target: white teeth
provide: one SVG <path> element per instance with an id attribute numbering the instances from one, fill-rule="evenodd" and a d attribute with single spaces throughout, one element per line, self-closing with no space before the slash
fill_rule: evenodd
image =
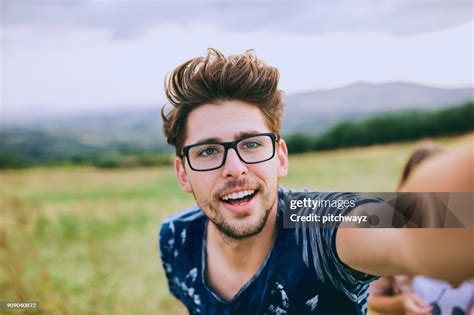
<path id="1" fill-rule="evenodd" d="M 221 198 L 224 200 L 228 200 L 231 199 L 233 200 L 242 198 L 246 196 L 252 195 L 255 191 L 256 190 L 246 190 L 242 191 L 229 194 Z"/>

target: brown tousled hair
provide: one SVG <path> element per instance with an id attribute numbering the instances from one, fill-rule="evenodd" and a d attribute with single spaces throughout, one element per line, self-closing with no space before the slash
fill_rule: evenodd
<path id="1" fill-rule="evenodd" d="M 267 125 L 271 131 L 279 135 L 284 104 L 282 91 L 278 90 L 279 73 L 276 68 L 266 65 L 262 60 L 257 58 L 253 50 L 249 50 L 242 54 L 225 57 L 221 52 L 209 47 L 207 56 L 194 58 L 177 67 L 174 71 L 165 78 L 165 93 L 172 107 L 166 114 L 164 105 L 161 110 L 161 114 L 163 121 L 163 130 L 168 143 L 176 147 L 176 155 L 180 155 L 186 136 L 186 128 L 187 118 L 191 111 L 204 104 L 219 104 L 225 101 L 237 100 L 249 103 L 258 107 L 264 115 Z"/>

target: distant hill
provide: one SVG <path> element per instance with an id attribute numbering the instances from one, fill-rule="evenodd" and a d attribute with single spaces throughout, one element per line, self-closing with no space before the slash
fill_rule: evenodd
<path id="1" fill-rule="evenodd" d="M 172 152 L 171 148 L 167 146 L 161 131 L 160 109 L 157 104 L 156 109 L 122 111 L 114 113 L 78 116 L 67 118 L 43 119 L 36 121 L 13 122 L 3 119 L 0 131 L 0 155 L 11 154 L 32 157 L 54 157 L 59 158 L 107 152 L 128 152 L 159 151 Z M 399 82 L 380 84 L 358 83 L 341 88 L 289 95 L 285 97 L 286 105 L 283 123 L 283 135 L 298 132 L 313 134 L 322 132 L 342 120 L 359 120 L 380 112 L 408 109 L 435 109 L 459 104 L 473 99 L 474 88 L 458 89 L 444 89 Z"/>
<path id="2" fill-rule="evenodd" d="M 474 100 L 474 88 L 452 89 L 444 89 L 400 82 L 377 84 L 373 84 L 360 82 L 341 88 L 290 95 L 286 97 L 286 103 L 285 118 L 283 124 L 283 133 L 291 133 L 296 131 L 307 132 L 320 132 L 341 120 L 356 120 L 367 117 L 376 113 L 406 109 L 435 109 Z"/>

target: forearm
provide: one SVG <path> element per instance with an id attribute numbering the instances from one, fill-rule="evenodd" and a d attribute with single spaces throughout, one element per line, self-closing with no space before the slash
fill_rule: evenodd
<path id="1" fill-rule="evenodd" d="M 402 295 L 397 295 L 395 296 L 369 296 L 368 305 L 371 310 L 377 312 L 377 313 L 394 315 L 397 314 L 403 314 L 404 309 Z"/>
<path id="2" fill-rule="evenodd" d="M 337 231 L 336 240 L 338 254 L 342 261 L 354 269 L 366 273 L 376 275 L 393 275 L 397 274 L 414 275 L 422 274 L 431 277 L 445 280 L 453 284 L 457 284 L 474 277 L 474 267 L 473 229 L 372 229 L 342 228 Z"/>
<path id="3" fill-rule="evenodd" d="M 459 284 L 466 280 L 474 277 L 474 229 L 406 229 L 402 231 L 401 236 L 405 240 L 400 244 L 406 244 L 400 252 L 403 266 L 407 273 L 412 275 L 421 274 L 431 277 L 445 280 L 455 285 Z"/>

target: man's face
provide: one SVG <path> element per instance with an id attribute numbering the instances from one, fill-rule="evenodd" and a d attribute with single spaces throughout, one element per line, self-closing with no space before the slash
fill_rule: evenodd
<path id="1" fill-rule="evenodd" d="M 175 169 L 179 183 L 184 191 L 193 193 L 197 202 L 209 219 L 222 232 L 233 239 L 240 239 L 258 234 L 263 228 L 270 212 L 277 207 L 278 180 L 287 174 L 288 162 L 286 144 L 282 139 L 275 147 L 275 156 L 267 161 L 255 164 L 247 164 L 240 160 L 234 149 L 228 149 L 226 161 L 223 166 L 217 169 L 209 171 L 195 171 L 190 168 L 185 157 L 175 159 Z M 271 132 L 265 122 L 263 114 L 256 106 L 240 101 L 227 101 L 220 104 L 205 104 L 192 111 L 187 120 L 187 135 L 184 146 L 213 139 L 223 142 L 238 140 L 245 134 L 258 134 Z M 242 198 L 234 199 L 244 194 L 251 194 Z"/>

